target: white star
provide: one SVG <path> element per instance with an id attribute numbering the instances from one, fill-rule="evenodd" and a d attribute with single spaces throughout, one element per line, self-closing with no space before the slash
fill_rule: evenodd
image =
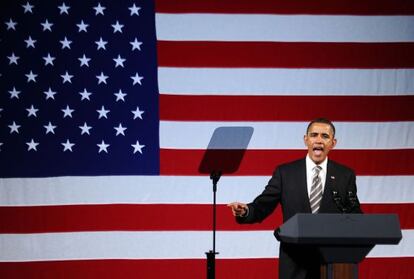
<path id="1" fill-rule="evenodd" d="M 33 73 L 31 70 L 30 73 L 25 75 L 27 78 L 27 82 L 28 82 L 32 81 L 36 83 L 36 78 L 38 75 Z"/>
<path id="2" fill-rule="evenodd" d="M 49 64 L 53 66 L 54 65 L 53 63 L 53 59 L 54 61 L 55 57 L 51 57 L 50 54 L 49 52 L 48 55 L 45 57 L 42 58 L 45 60 L 45 66 Z"/>
<path id="3" fill-rule="evenodd" d="M 137 50 L 141 51 L 141 47 L 140 47 L 142 44 L 142 42 L 138 41 L 136 37 L 135 40 L 129 43 L 132 45 L 132 51 L 136 49 L 139 49 Z"/>
<path id="4" fill-rule="evenodd" d="M 14 132 L 19 133 L 18 129 L 22 126 L 21 125 L 17 125 L 14 120 L 12 124 L 13 125 L 8 125 L 8 126 L 10 129 L 10 134 L 12 134 Z"/>
<path id="5" fill-rule="evenodd" d="M 49 23 L 47 19 L 46 19 L 44 23 L 41 23 L 41 24 L 43 27 L 43 31 L 50 30 L 48 31 L 52 31 L 51 26 L 52 28 L 53 23 Z"/>
<path id="6" fill-rule="evenodd" d="M 123 63 L 125 63 L 123 62 L 127 60 L 125 59 L 120 57 L 120 55 L 117 56 L 119 57 L 112 59 L 114 60 L 116 64 L 115 63 L 115 68 L 119 66 L 124 67 Z"/>
<path id="7" fill-rule="evenodd" d="M 121 135 L 125 136 L 124 132 L 127 128 L 122 126 L 121 122 L 118 127 L 114 127 L 114 128 L 116 131 L 116 136 L 118 136 L 119 134 L 123 134 Z"/>
<path id="8" fill-rule="evenodd" d="M 46 134 L 50 133 L 55 134 L 54 130 L 57 126 L 52 125 L 50 121 L 49 121 L 48 125 L 44 125 L 44 127 L 46 130 Z"/>
<path id="9" fill-rule="evenodd" d="M 26 143 L 28 146 L 28 151 L 32 150 L 37 151 L 37 145 L 39 145 L 39 143 L 33 141 L 35 140 L 31 139 L 31 141 Z"/>
<path id="10" fill-rule="evenodd" d="M 95 11 L 95 15 L 101 14 L 104 15 L 104 9 L 105 11 L 106 7 L 100 5 L 102 4 L 98 3 L 98 6 L 97 6 L 92 9 L 95 9 L 96 13 Z"/>
<path id="11" fill-rule="evenodd" d="M 67 139 L 65 143 L 61 143 L 64 147 L 63 152 L 64 150 L 64 152 L 68 150 L 72 152 L 72 148 L 75 144 L 70 142 L 68 139 Z"/>
<path id="12" fill-rule="evenodd" d="M 105 44 L 106 46 L 107 42 L 108 41 L 103 41 L 102 37 L 101 36 L 99 41 L 95 41 L 95 42 L 98 46 L 97 45 L 97 50 L 101 49 L 102 47 L 105 51 L 106 49 Z"/>
<path id="13" fill-rule="evenodd" d="M 103 73 L 102 71 L 101 74 L 98 76 L 95 77 L 98 79 L 98 84 L 103 83 L 107 84 L 106 79 L 108 79 L 108 76 L 105 76 Z"/>
<path id="14" fill-rule="evenodd" d="M 125 102 L 124 98 L 127 94 L 122 92 L 120 88 L 118 93 L 114 93 L 114 95 L 117 97 L 116 100 L 117 101 L 121 100 Z"/>
<path id="15" fill-rule="evenodd" d="M 14 51 L 11 55 L 11 56 L 6 57 L 9 59 L 9 65 L 14 64 L 18 65 L 18 64 L 17 60 L 21 57 L 15 56 Z"/>
<path id="16" fill-rule="evenodd" d="M 116 23 L 112 25 L 110 25 L 114 28 L 114 32 L 113 33 L 119 32 L 122 33 L 122 28 L 125 26 L 121 24 L 120 24 L 117 20 Z"/>
<path id="17" fill-rule="evenodd" d="M 34 107 L 32 104 L 31 107 L 26 109 L 28 112 L 28 117 L 33 116 L 37 117 L 37 116 L 36 114 L 39 109 L 34 108 Z"/>
<path id="18" fill-rule="evenodd" d="M 69 14 L 68 11 L 70 8 L 70 6 L 65 6 L 67 5 L 63 2 L 60 7 L 59 5 L 58 8 L 60 10 L 60 14 L 66 13 L 64 14 Z"/>
<path id="19" fill-rule="evenodd" d="M 32 5 L 28 2 L 24 5 L 21 6 L 24 8 L 24 13 L 30 12 L 28 13 L 33 13 L 32 8 L 34 8 L 34 5 Z"/>
<path id="20" fill-rule="evenodd" d="M 142 119 L 142 113 L 143 115 L 144 111 L 140 111 L 139 107 L 137 107 L 135 111 L 130 111 L 134 114 L 134 118 L 132 119 L 140 118 L 142 121 L 143 117 Z"/>
<path id="21" fill-rule="evenodd" d="M 4 143 L 0 142 L 0 150 L 1 152 L 1 147 L 3 144 Z"/>
<path id="22" fill-rule="evenodd" d="M 71 49 L 70 45 L 72 42 L 73 41 L 69 41 L 66 37 L 65 35 L 64 40 L 61 40 L 60 42 L 62 45 L 62 49 L 69 48 L 67 49 Z"/>
<path id="23" fill-rule="evenodd" d="M 36 42 L 36 40 L 33 40 L 30 35 L 29 37 L 26 41 L 25 39 L 26 44 L 26 48 L 32 47 L 35 48 L 35 45 L 34 45 Z"/>
<path id="24" fill-rule="evenodd" d="M 89 130 L 93 127 L 89 126 L 87 126 L 87 125 L 86 121 L 83 126 L 79 126 L 79 127 L 82 131 L 81 130 L 81 135 L 85 134 L 85 133 L 89 135 L 90 135 L 90 134 Z"/>
<path id="25" fill-rule="evenodd" d="M 17 24 L 18 23 L 14 21 L 10 18 L 8 22 L 5 22 L 5 23 L 7 26 L 7 30 L 14 29 L 12 30 L 16 30 L 15 28 Z"/>
<path id="26" fill-rule="evenodd" d="M 85 66 L 89 67 L 89 66 L 88 62 L 92 59 L 86 57 L 84 53 L 83 56 L 83 57 L 77 59 L 80 60 L 81 63 L 80 66 L 81 67 L 85 65 Z"/>
<path id="27" fill-rule="evenodd" d="M 138 140 L 137 139 L 136 144 L 134 144 L 130 145 L 134 148 L 134 153 L 133 151 L 134 155 L 137 151 L 138 152 L 142 154 L 142 148 L 146 146 L 144 145 L 140 145 Z"/>
<path id="28" fill-rule="evenodd" d="M 85 31 L 83 32 L 87 32 L 87 28 L 89 25 L 90 24 L 85 24 L 82 19 L 80 24 L 75 24 L 77 25 L 79 29 L 78 32 Z"/>
<path id="29" fill-rule="evenodd" d="M 88 92 L 85 87 L 83 91 L 84 92 L 79 92 L 79 93 L 82 97 L 81 96 L 81 101 L 83 101 L 85 99 L 90 100 L 89 96 L 93 93 Z"/>
<path id="30" fill-rule="evenodd" d="M 141 81 L 144 77 L 139 76 L 138 72 L 137 74 L 136 72 L 135 76 L 131 76 L 131 79 L 133 79 L 133 85 L 134 85 L 138 83 L 140 85 L 142 85 Z"/>
<path id="31" fill-rule="evenodd" d="M 67 116 L 71 118 L 72 118 L 72 114 L 74 111 L 73 109 L 69 109 L 71 108 L 67 105 L 65 109 L 61 109 L 61 110 L 64 114 L 63 118 L 67 117 Z"/>
<path id="32" fill-rule="evenodd" d="M 21 91 L 17 91 L 15 88 L 14 86 L 13 89 L 11 91 L 7 91 L 11 94 L 10 99 L 15 98 L 19 99 L 18 95 L 22 92 Z"/>
<path id="33" fill-rule="evenodd" d="M 62 84 L 63 83 L 67 82 L 72 83 L 71 80 L 73 77 L 73 75 L 68 74 L 67 70 L 66 73 L 63 75 L 60 76 L 63 78 Z"/>
<path id="34" fill-rule="evenodd" d="M 129 7 L 128 9 L 131 11 L 130 16 L 134 15 L 135 13 L 138 17 L 139 15 L 139 11 L 141 8 L 142 7 L 137 7 L 134 2 L 133 6 Z"/>
<path id="35" fill-rule="evenodd" d="M 100 114 L 99 115 L 98 119 L 102 118 L 103 117 L 107 119 L 107 114 L 111 111 L 109 110 L 105 110 L 104 106 L 101 106 L 103 107 L 99 110 L 96 111 Z"/>
<path id="36" fill-rule="evenodd" d="M 42 93 L 46 94 L 46 100 L 50 98 L 53 99 L 54 99 L 54 94 L 55 96 L 56 92 L 53 92 L 50 87 L 49 87 L 48 91 L 45 91 Z"/>
<path id="37" fill-rule="evenodd" d="M 111 145 L 109 144 L 105 144 L 105 143 L 102 139 L 102 143 L 101 144 L 97 144 L 97 145 L 99 148 L 98 154 L 99 153 L 102 151 L 106 151 L 104 152 L 108 153 L 107 148 Z"/>

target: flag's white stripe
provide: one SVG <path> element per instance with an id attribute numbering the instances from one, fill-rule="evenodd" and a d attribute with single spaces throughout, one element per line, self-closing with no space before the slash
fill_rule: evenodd
<path id="1" fill-rule="evenodd" d="M 230 15 L 218 14 L 171 14 L 157 13 L 156 18 L 157 40 L 186 41 L 273 41 L 296 42 L 407 42 L 414 41 L 414 16 L 353 16 L 289 15 L 250 15 L 234 14 Z"/>
<path id="2" fill-rule="evenodd" d="M 149 232 L 89 232 L 67 233 L 19 234 L 6 234 L 0 235 L 0 262 L 21 261 L 32 261 L 100 259 L 205 259 L 205 252 L 211 249 L 212 244 L 211 233 L 203 231 L 163 232 L 151 231 Z M 272 258 L 277 257 L 279 243 L 275 240 L 272 231 L 260 231 L 230 232 L 218 231 L 216 247 L 219 252 L 218 258 Z M 393 257 L 414 256 L 414 230 L 404 230 L 402 240 L 399 245 L 379 245 L 370 253 L 368 257 Z"/>
<path id="3" fill-rule="evenodd" d="M 376 245 L 373 249 L 368 255 L 369 258 L 384 257 L 410 257 L 414 256 L 413 251 L 414 253 L 414 230 L 402 230 L 402 239 L 398 245 Z"/>
<path id="4" fill-rule="evenodd" d="M 211 180 L 205 176 L 120 176 L 83 177 L 26 178 L 0 179 L 0 206 L 62 205 L 79 204 L 206 204 L 212 204 L 212 191 Z M 362 203 L 414 203 L 414 176 L 357 176 L 358 197 Z M 236 200 L 248 202 L 261 193 L 270 178 L 270 176 L 249 176 L 233 177 L 223 176 L 218 183 L 217 202 L 222 205 Z"/>
<path id="5" fill-rule="evenodd" d="M 162 94 L 197 95 L 332 95 L 336 96 L 347 95 L 411 95 L 414 91 L 414 69 L 305 69 L 241 68 L 191 68 L 159 67 L 158 72 L 159 89 Z"/>
<path id="6" fill-rule="evenodd" d="M 215 129 L 219 127 L 253 127 L 253 134 L 247 149 L 305 149 L 305 145 L 303 140 L 303 136 L 306 132 L 308 122 L 219 122 L 161 121 L 160 126 L 160 144 L 161 148 L 181 149 L 206 149 Z M 407 149 L 414 148 L 414 122 L 335 122 L 337 142 L 336 149 Z"/>

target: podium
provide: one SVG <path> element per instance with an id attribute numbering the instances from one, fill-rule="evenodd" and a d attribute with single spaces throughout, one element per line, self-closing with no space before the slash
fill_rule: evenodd
<path id="1" fill-rule="evenodd" d="M 274 232 L 275 236 L 280 242 L 306 246 L 316 247 L 319 254 L 322 267 L 321 278 L 337 279 L 350 278 L 358 279 L 358 265 L 372 249 L 376 244 L 387 244 L 394 245 L 398 244 L 402 237 L 398 216 L 394 214 L 311 214 L 301 213 L 294 216 L 287 221 Z"/>

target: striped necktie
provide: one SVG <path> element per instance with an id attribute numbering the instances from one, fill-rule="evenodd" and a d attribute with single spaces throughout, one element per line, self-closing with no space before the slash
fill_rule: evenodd
<path id="1" fill-rule="evenodd" d="M 321 199 L 322 199 L 322 182 L 320 177 L 319 174 L 322 168 L 319 166 L 315 166 L 313 169 L 312 183 L 310 197 L 310 204 L 312 213 L 316 213 L 319 211 Z"/>

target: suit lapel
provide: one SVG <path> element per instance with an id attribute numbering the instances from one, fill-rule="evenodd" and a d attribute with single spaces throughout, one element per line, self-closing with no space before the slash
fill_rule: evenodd
<path id="1" fill-rule="evenodd" d="M 298 169 L 300 170 L 300 174 L 299 172 L 298 176 L 299 181 L 298 185 L 300 185 L 299 194 L 300 195 L 304 195 L 301 197 L 304 202 L 304 205 L 306 209 L 307 213 L 311 213 L 311 209 L 310 205 L 309 196 L 307 185 L 307 181 L 306 164 L 306 159 L 303 159 L 301 162 L 302 165 Z"/>
<path id="2" fill-rule="evenodd" d="M 320 211 L 324 212 L 323 211 L 323 210 L 326 206 L 326 204 L 330 202 L 329 200 L 332 196 L 331 194 L 334 188 L 332 184 L 336 183 L 336 169 L 329 159 L 328 158 L 327 171 L 325 185 L 323 194 L 321 202 Z"/>

